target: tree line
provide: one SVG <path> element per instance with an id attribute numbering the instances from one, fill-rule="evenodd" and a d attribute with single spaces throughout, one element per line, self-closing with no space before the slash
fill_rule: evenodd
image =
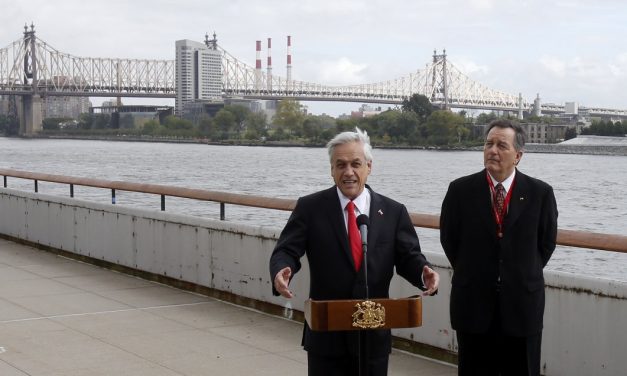
<path id="1" fill-rule="evenodd" d="M 617 122 L 615 123 L 609 120 L 607 121 L 600 120 L 598 121 L 593 121 L 589 127 L 582 129 L 581 134 L 586 135 L 612 136 L 625 137 L 627 134 L 627 121 Z"/>
<path id="2" fill-rule="evenodd" d="M 78 120 L 56 118 L 43 120 L 44 133 L 60 133 L 84 135 L 122 135 L 147 137 L 200 139 L 217 142 L 243 141 L 254 142 L 277 141 L 316 145 L 323 145 L 337 133 L 358 127 L 367 131 L 373 143 L 382 146 L 410 146 L 464 147 L 479 145 L 483 142 L 483 132 L 474 124 L 486 124 L 498 117 L 494 112 L 480 114 L 474 119 L 467 117 L 464 111 L 457 113 L 433 107 L 426 95 L 416 94 L 404 101 L 399 108 L 390 109 L 369 117 L 334 118 L 327 115 L 306 115 L 300 102 L 292 100 L 279 101 L 275 116 L 269 120 L 264 112 L 254 112 L 246 107 L 238 105 L 226 105 L 213 116 L 204 114 L 193 121 L 169 115 L 162 121 L 150 119 L 137 128 L 131 114 L 81 114 Z M 582 134 L 621 136 L 627 135 L 627 121 L 620 123 L 597 121 L 583 130 Z M 0 116 L 0 130 L 6 134 L 15 133 L 15 124 L 10 125 L 10 118 Z M 528 118 L 528 122 L 555 122 L 552 118 Z M 577 137 L 573 129 L 566 138 Z"/>
<path id="3" fill-rule="evenodd" d="M 382 145 L 415 146 L 435 145 L 439 146 L 475 143 L 481 139 L 473 131 L 471 119 L 467 119 L 464 112 L 458 114 L 433 108 L 427 97 L 420 95 L 415 95 L 405 101 L 400 108 L 391 109 L 369 117 L 338 119 L 325 115 L 306 115 L 300 102 L 289 100 L 279 101 L 275 116 L 270 121 L 264 113 L 251 111 L 246 107 L 238 105 L 226 105 L 213 116 L 201 115 L 195 122 L 169 115 L 161 122 L 156 119 L 148 120 L 140 127 L 135 127 L 130 114 L 82 114 L 78 120 L 64 119 L 45 119 L 43 126 L 44 132 L 51 133 L 118 135 L 189 138 L 198 138 L 218 142 L 222 141 L 243 140 L 259 142 L 268 141 L 276 141 L 323 145 L 337 133 L 359 127 L 367 131 L 373 143 Z"/>

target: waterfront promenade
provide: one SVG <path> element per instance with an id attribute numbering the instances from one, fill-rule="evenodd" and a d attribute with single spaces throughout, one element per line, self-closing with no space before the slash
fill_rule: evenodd
<path id="1" fill-rule="evenodd" d="M 299 345 L 303 325 L 207 297 L 191 293 L 58 256 L 48 252 L 0 239 L 0 376 L 147 375 L 306 375 L 306 355 Z M 390 359 L 390 375 L 456 375 L 456 368 L 395 350 Z"/>

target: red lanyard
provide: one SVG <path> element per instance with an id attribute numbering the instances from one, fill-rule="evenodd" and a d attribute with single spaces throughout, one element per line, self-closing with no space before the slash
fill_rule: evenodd
<path id="1" fill-rule="evenodd" d="M 499 238 L 503 236 L 502 230 L 502 226 L 504 218 L 507 213 L 509 203 L 513 190 L 515 183 L 515 178 L 512 182 L 504 200 L 502 211 L 499 213 L 496 208 L 496 205 L 494 201 L 495 193 L 495 188 L 491 177 L 487 171 L 486 174 L 487 180 L 490 188 L 492 205 L 492 209 L 497 225 L 498 230 L 497 234 Z"/>

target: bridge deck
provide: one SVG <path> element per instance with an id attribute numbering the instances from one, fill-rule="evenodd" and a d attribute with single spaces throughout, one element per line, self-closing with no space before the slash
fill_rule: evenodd
<path id="1" fill-rule="evenodd" d="M 300 347 L 301 324 L 268 315 L 216 300 L 64 258 L 0 238 L 0 374 L 5 376 L 74 375 L 300 375 L 306 374 L 306 354 Z M 455 368 L 395 350 L 390 359 L 390 375 L 457 375 Z"/>

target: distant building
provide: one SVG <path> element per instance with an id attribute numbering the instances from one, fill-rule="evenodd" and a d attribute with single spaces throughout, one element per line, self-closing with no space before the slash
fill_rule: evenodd
<path id="1" fill-rule="evenodd" d="M 366 104 L 362 104 L 358 111 L 351 111 L 351 118 L 362 118 L 374 116 L 379 114 L 384 111 L 382 110 L 381 106 L 374 108 Z"/>
<path id="2" fill-rule="evenodd" d="M 0 95 L 0 115 L 4 115 L 6 116 L 8 115 L 9 103 L 9 97 L 4 95 Z"/>
<path id="3" fill-rule="evenodd" d="M 184 105 L 181 117 L 191 121 L 196 125 L 204 115 L 213 118 L 219 110 L 223 109 L 225 105 L 234 105 L 246 107 L 252 112 L 265 114 L 268 123 L 271 123 L 276 113 L 278 105 L 278 100 L 266 100 L 248 99 L 232 97 L 216 100 L 196 100 L 188 102 Z"/>
<path id="4" fill-rule="evenodd" d="M 222 97 L 222 60 L 221 53 L 217 48 L 217 41 L 214 33 L 214 39 L 210 41 L 206 35 L 205 43 L 196 42 L 189 40 L 180 40 L 175 42 L 176 55 L 175 62 L 176 100 L 175 101 L 175 112 L 177 116 L 183 116 L 185 105 L 190 102 L 201 100 L 214 100 Z"/>
<path id="5" fill-rule="evenodd" d="M 45 96 L 42 107 L 43 119 L 52 118 L 65 118 L 78 119 L 81 114 L 90 112 L 90 108 L 92 104 L 88 97 L 76 96 Z"/>
<path id="6" fill-rule="evenodd" d="M 566 130 L 574 125 L 569 124 L 556 124 L 534 123 L 525 123 L 521 124 L 527 135 L 527 143 L 540 143 L 544 144 L 549 143 L 557 143 L 563 141 L 565 138 Z"/>
<path id="7" fill-rule="evenodd" d="M 579 111 L 579 107 L 577 102 L 565 102 L 564 109 L 564 113 L 568 115 L 578 115 Z"/>
<path id="8" fill-rule="evenodd" d="M 92 104 L 88 97 L 76 96 L 45 96 L 42 101 L 42 119 L 53 118 L 65 118 L 78 119 L 81 114 L 90 112 L 90 108 Z M 9 109 L 9 95 L 0 96 L 0 114 L 4 115 L 8 115 Z"/>
<path id="9" fill-rule="evenodd" d="M 156 120 L 162 123 L 166 117 L 173 114 L 173 108 L 169 106 L 141 105 L 128 105 L 118 106 L 116 101 L 105 101 L 101 107 L 92 107 L 90 112 L 97 114 L 110 114 L 113 122 L 115 122 L 118 128 L 141 128 L 144 124 L 150 120 Z"/>

